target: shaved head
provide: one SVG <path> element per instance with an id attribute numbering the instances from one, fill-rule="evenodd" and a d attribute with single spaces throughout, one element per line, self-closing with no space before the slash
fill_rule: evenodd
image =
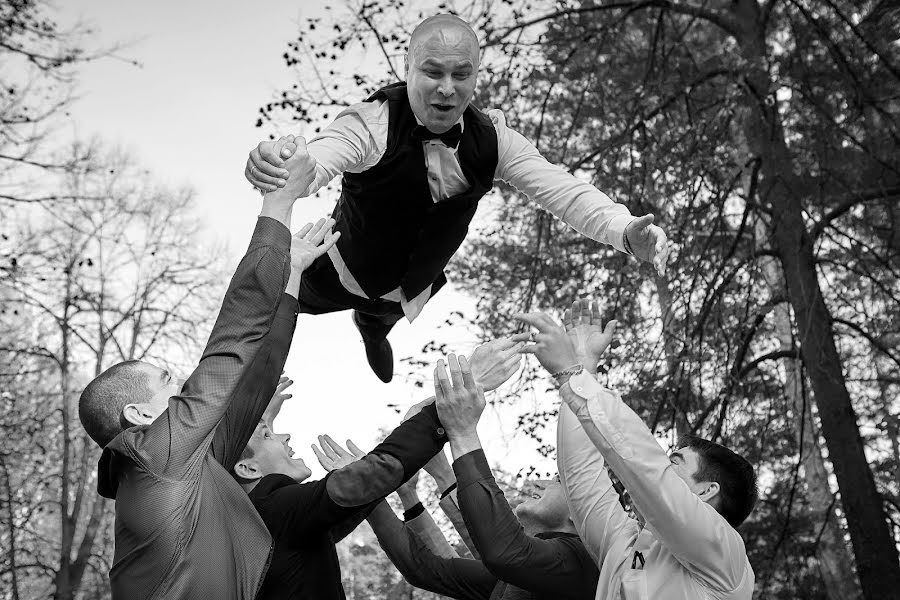
<path id="1" fill-rule="evenodd" d="M 475 52 L 476 67 L 480 50 L 480 42 L 474 30 L 466 21 L 454 15 L 448 14 L 439 14 L 424 19 L 413 31 L 409 40 L 408 61 L 412 62 L 416 53 L 425 43 L 432 41 L 465 49 Z"/>
<path id="2" fill-rule="evenodd" d="M 406 63 L 407 71 L 407 91 L 411 107 L 419 122 L 434 133 L 443 133 L 460 120 L 474 94 L 480 58 L 480 46 L 477 36 L 469 24 L 458 17 L 448 14 L 440 14 L 425 19 L 415 29 L 410 38 Z"/>

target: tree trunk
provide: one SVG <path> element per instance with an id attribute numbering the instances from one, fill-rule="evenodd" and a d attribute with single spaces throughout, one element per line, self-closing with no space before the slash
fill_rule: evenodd
<path id="1" fill-rule="evenodd" d="M 742 0 L 732 3 L 733 14 L 739 21 L 740 32 L 738 42 L 745 60 L 743 129 L 753 156 L 761 160 L 759 190 L 759 197 L 764 207 L 771 212 L 770 242 L 781 261 L 788 297 L 797 322 L 802 357 L 818 406 L 822 429 L 841 494 L 863 593 L 870 600 L 900 599 L 900 562 L 881 499 L 867 461 L 855 414 L 844 378 L 842 364 L 835 344 L 831 316 L 825 303 L 818 280 L 812 239 L 804 223 L 800 199 L 803 193 L 800 182 L 794 173 L 792 158 L 786 144 L 766 64 L 765 37 L 756 0 Z"/>
<path id="2" fill-rule="evenodd" d="M 802 473 L 806 489 L 806 495 L 812 512 L 820 517 L 821 526 L 817 524 L 817 530 L 821 532 L 816 548 L 816 555 L 827 598 L 831 600 L 857 600 L 861 594 L 859 582 L 853 569 L 853 558 L 844 540 L 836 509 L 836 499 L 828 484 L 828 472 L 819 446 L 816 428 L 811 409 L 812 397 L 804 401 L 799 359 L 784 359 L 785 379 L 784 389 L 794 411 L 794 428 L 802 445 Z M 795 344 L 791 330 L 790 312 L 785 304 L 781 302 L 773 311 L 776 335 L 782 350 L 791 350 Z M 773 296 L 783 295 L 784 283 L 777 261 L 767 257 L 761 260 L 763 275 L 769 286 Z M 764 226 L 760 223 L 756 229 L 761 230 Z M 759 238 L 764 238 L 764 232 L 760 232 Z"/>

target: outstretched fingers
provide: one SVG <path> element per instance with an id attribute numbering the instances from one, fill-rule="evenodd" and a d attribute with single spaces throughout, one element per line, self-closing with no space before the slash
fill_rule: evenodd
<path id="1" fill-rule="evenodd" d="M 469 390 L 476 390 L 477 386 L 472 373 L 471 368 L 466 357 L 461 355 L 458 360 L 459 372 L 462 385 Z"/>
<path id="2" fill-rule="evenodd" d="M 349 451 L 357 458 L 359 458 L 366 454 L 365 452 L 356 446 L 352 441 L 353 440 L 348 439 L 346 444 Z"/>
<path id="3" fill-rule="evenodd" d="M 460 359 L 465 357 L 458 357 L 452 353 L 448 355 L 448 361 L 450 372 L 450 377 L 454 390 L 463 387 L 464 383 L 461 370 Z"/>
<path id="4" fill-rule="evenodd" d="M 538 312 L 533 312 L 529 313 L 520 313 L 512 316 L 515 319 L 521 321 L 536 328 L 543 333 L 553 329 L 557 326 L 550 317 L 546 313 Z"/>

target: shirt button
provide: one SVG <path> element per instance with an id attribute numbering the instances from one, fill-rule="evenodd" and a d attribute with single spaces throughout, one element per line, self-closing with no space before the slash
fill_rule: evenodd
<path id="1" fill-rule="evenodd" d="M 577 388 L 576 386 L 576 391 L 579 392 L 579 393 L 583 391 L 583 387 L 582 386 L 578 386 Z"/>
<path id="2" fill-rule="evenodd" d="M 445 429 L 441 427 L 438 427 L 436 431 L 437 431 L 437 434 L 442 436 L 443 435 L 445 434 Z"/>

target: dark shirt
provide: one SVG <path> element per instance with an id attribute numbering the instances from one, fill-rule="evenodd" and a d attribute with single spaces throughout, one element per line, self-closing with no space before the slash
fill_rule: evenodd
<path id="1" fill-rule="evenodd" d="M 214 598 L 227 600 L 254 599 L 267 566 L 273 542 L 246 494 L 223 465 L 233 464 L 244 448 L 274 392 L 283 363 L 284 343 L 289 344 L 296 318 L 297 301 L 283 294 L 290 269 L 290 232 L 282 223 L 263 217 L 259 219 L 249 246 L 231 281 L 201 360 L 182 388 L 181 395 L 170 397 L 168 407 L 151 425 L 132 427 L 117 436 L 105 447 L 98 466 L 98 492 L 116 500 L 115 551 L 110 577 L 113 598 L 131 600 L 157 598 L 176 599 Z"/>
<path id="2" fill-rule="evenodd" d="M 481 560 L 456 558 L 450 559 L 435 556 L 410 532 L 404 532 L 403 526 L 385 502 L 374 509 L 369 519 L 382 547 L 403 576 L 414 586 L 461 600 L 511 600 L 515 598 L 594 600 L 599 572 L 577 535 L 564 532 L 546 532 L 531 536 L 526 534 L 492 475 L 482 450 L 476 450 L 457 459 L 453 465 L 457 478 L 460 507 L 471 537 L 481 556 Z"/>
<path id="3" fill-rule="evenodd" d="M 248 495 L 271 533 L 275 543 L 273 558 L 257 600 L 274 600 L 278 599 L 343 600 L 345 596 L 341 581 L 340 567 L 334 544 L 366 517 L 376 502 L 393 491 L 420 469 L 441 449 L 446 439 L 433 403 L 399 426 L 369 454 L 351 464 L 330 473 L 322 480 L 305 483 L 297 483 L 283 474 L 266 475 Z"/>

